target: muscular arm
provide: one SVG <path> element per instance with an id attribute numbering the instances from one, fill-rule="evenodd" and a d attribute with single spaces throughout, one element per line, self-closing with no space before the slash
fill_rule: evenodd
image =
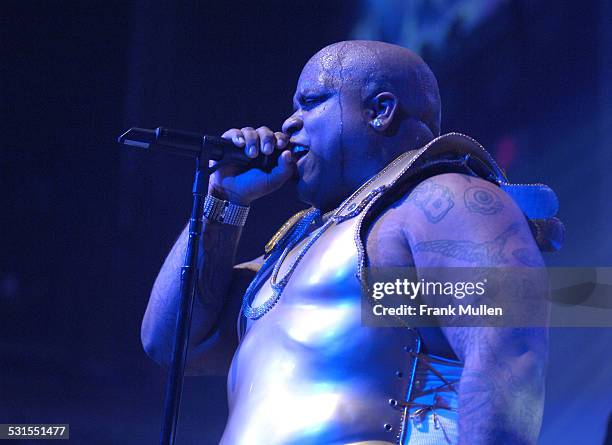
<path id="1" fill-rule="evenodd" d="M 188 374 L 198 374 L 204 372 L 222 372 L 227 366 L 237 342 L 235 324 L 239 308 L 241 296 L 258 267 L 257 261 L 234 267 L 236 249 L 240 238 L 241 228 L 223 224 L 205 222 L 200 243 L 198 265 L 199 277 L 194 305 L 188 357 L 187 370 Z M 180 269 L 183 263 L 188 236 L 187 226 L 177 240 L 165 261 L 154 284 L 142 324 L 141 333 L 142 342 L 147 354 L 157 362 L 165 366 L 169 362 L 175 331 L 176 316 L 180 292 Z"/>
<path id="2" fill-rule="evenodd" d="M 505 297 L 520 298 L 528 305 L 544 308 L 546 288 L 541 269 L 532 267 L 544 265 L 523 215 L 512 200 L 494 185 L 479 179 L 456 174 L 445 174 L 428 179 L 412 191 L 405 203 L 407 218 L 406 233 L 420 277 L 434 281 L 439 277 L 427 277 L 428 268 L 436 267 L 494 268 L 500 275 L 499 282 L 512 284 L 508 290 L 502 285 L 498 292 L 506 292 Z M 535 444 L 539 433 L 544 399 L 544 378 L 547 355 L 547 328 L 495 327 L 444 327 L 443 332 L 456 354 L 465 363 L 459 386 L 459 443 L 473 445 L 496 444 Z M 516 271 L 504 277 L 509 268 Z M 516 280 L 518 273 L 522 279 Z"/>

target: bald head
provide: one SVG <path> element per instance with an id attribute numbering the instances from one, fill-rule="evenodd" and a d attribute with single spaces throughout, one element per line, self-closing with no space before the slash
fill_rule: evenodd
<path id="1" fill-rule="evenodd" d="M 326 81 L 331 82 L 337 87 L 348 84 L 360 89 L 364 102 L 382 92 L 390 92 L 397 96 L 401 118 L 415 119 L 421 121 L 431 132 L 433 136 L 438 136 L 440 132 L 441 109 L 439 92 L 436 78 L 425 62 L 416 54 L 405 48 L 384 42 L 355 40 L 335 43 L 324 48 L 315 54 L 307 63 L 317 65 L 328 77 Z"/>
<path id="2" fill-rule="evenodd" d="M 329 210 L 338 205 L 344 198 L 404 151 L 420 148 L 440 133 L 440 102 L 436 79 L 422 59 L 407 49 L 386 43 L 369 41 L 347 41 L 324 47 L 308 61 L 301 73 L 293 99 L 294 112 L 283 124 L 283 132 L 290 135 L 292 144 L 303 148 L 297 165 L 298 191 L 303 200 L 321 209 Z"/>

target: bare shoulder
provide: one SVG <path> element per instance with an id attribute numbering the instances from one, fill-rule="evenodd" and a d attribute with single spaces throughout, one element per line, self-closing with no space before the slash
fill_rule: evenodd
<path id="1" fill-rule="evenodd" d="M 524 217 L 511 198 L 495 185 L 479 178 L 455 173 L 448 173 L 429 178 L 419 183 L 404 196 L 386 209 L 373 221 L 368 232 L 367 243 L 368 255 L 371 263 L 381 266 L 408 266 L 415 265 L 413 251 L 416 245 L 421 242 L 451 237 L 455 238 L 460 235 L 474 238 L 492 236 L 501 224 L 510 225 L 512 221 L 528 230 Z"/>
<path id="2" fill-rule="evenodd" d="M 541 265 L 541 258 L 525 217 L 515 202 L 498 186 L 480 178 L 454 173 L 449 173 L 432 177 L 418 184 L 401 202 L 398 206 L 404 221 L 404 234 L 415 257 L 424 265 L 438 264 L 477 265 L 493 265 L 513 263 L 527 265 Z"/>

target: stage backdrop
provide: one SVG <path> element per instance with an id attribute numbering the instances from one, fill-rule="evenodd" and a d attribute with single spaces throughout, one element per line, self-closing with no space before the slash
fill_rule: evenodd
<path id="1" fill-rule="evenodd" d="M 302 65 L 316 50 L 331 42 L 349 38 L 373 38 L 406 45 L 419 52 L 438 74 L 443 104 L 443 131 L 462 131 L 481 141 L 496 157 L 514 182 L 541 181 L 553 186 L 561 200 L 560 216 L 567 225 L 567 242 L 562 252 L 545 258 L 550 265 L 610 265 L 612 257 L 610 181 L 612 118 L 612 9 L 609 2 L 500 1 L 417 1 L 201 2 L 191 4 L 159 1 L 53 2 L 2 2 L 2 61 L 2 140 L 0 154 L 2 197 L 0 281 L 0 421 L 70 423 L 73 443 L 96 445 L 114 443 L 149 444 L 157 442 L 165 373 L 142 352 L 138 331 L 151 286 L 165 255 L 188 218 L 193 165 L 187 160 L 119 148 L 114 140 L 127 126 L 165 126 L 218 134 L 230 127 L 269 125 L 277 129 L 291 109 L 291 96 Z M 603 329 L 553 329 L 542 444 L 602 444 L 612 398 L 612 333 Z M 217 444 L 227 412 L 224 376 L 187 378 L 179 437 L 179 444 Z M 289 186 L 255 204 L 239 252 L 239 261 L 259 255 L 265 242 L 288 216 L 302 207 Z"/>

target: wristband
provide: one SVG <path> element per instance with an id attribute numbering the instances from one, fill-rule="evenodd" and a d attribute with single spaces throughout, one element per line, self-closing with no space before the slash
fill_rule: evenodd
<path id="1" fill-rule="evenodd" d="M 250 208 L 249 206 L 243 206 L 232 203 L 228 201 L 219 199 L 209 194 L 206 197 L 204 201 L 203 210 L 204 217 L 211 221 L 241 227 L 245 225 Z"/>

